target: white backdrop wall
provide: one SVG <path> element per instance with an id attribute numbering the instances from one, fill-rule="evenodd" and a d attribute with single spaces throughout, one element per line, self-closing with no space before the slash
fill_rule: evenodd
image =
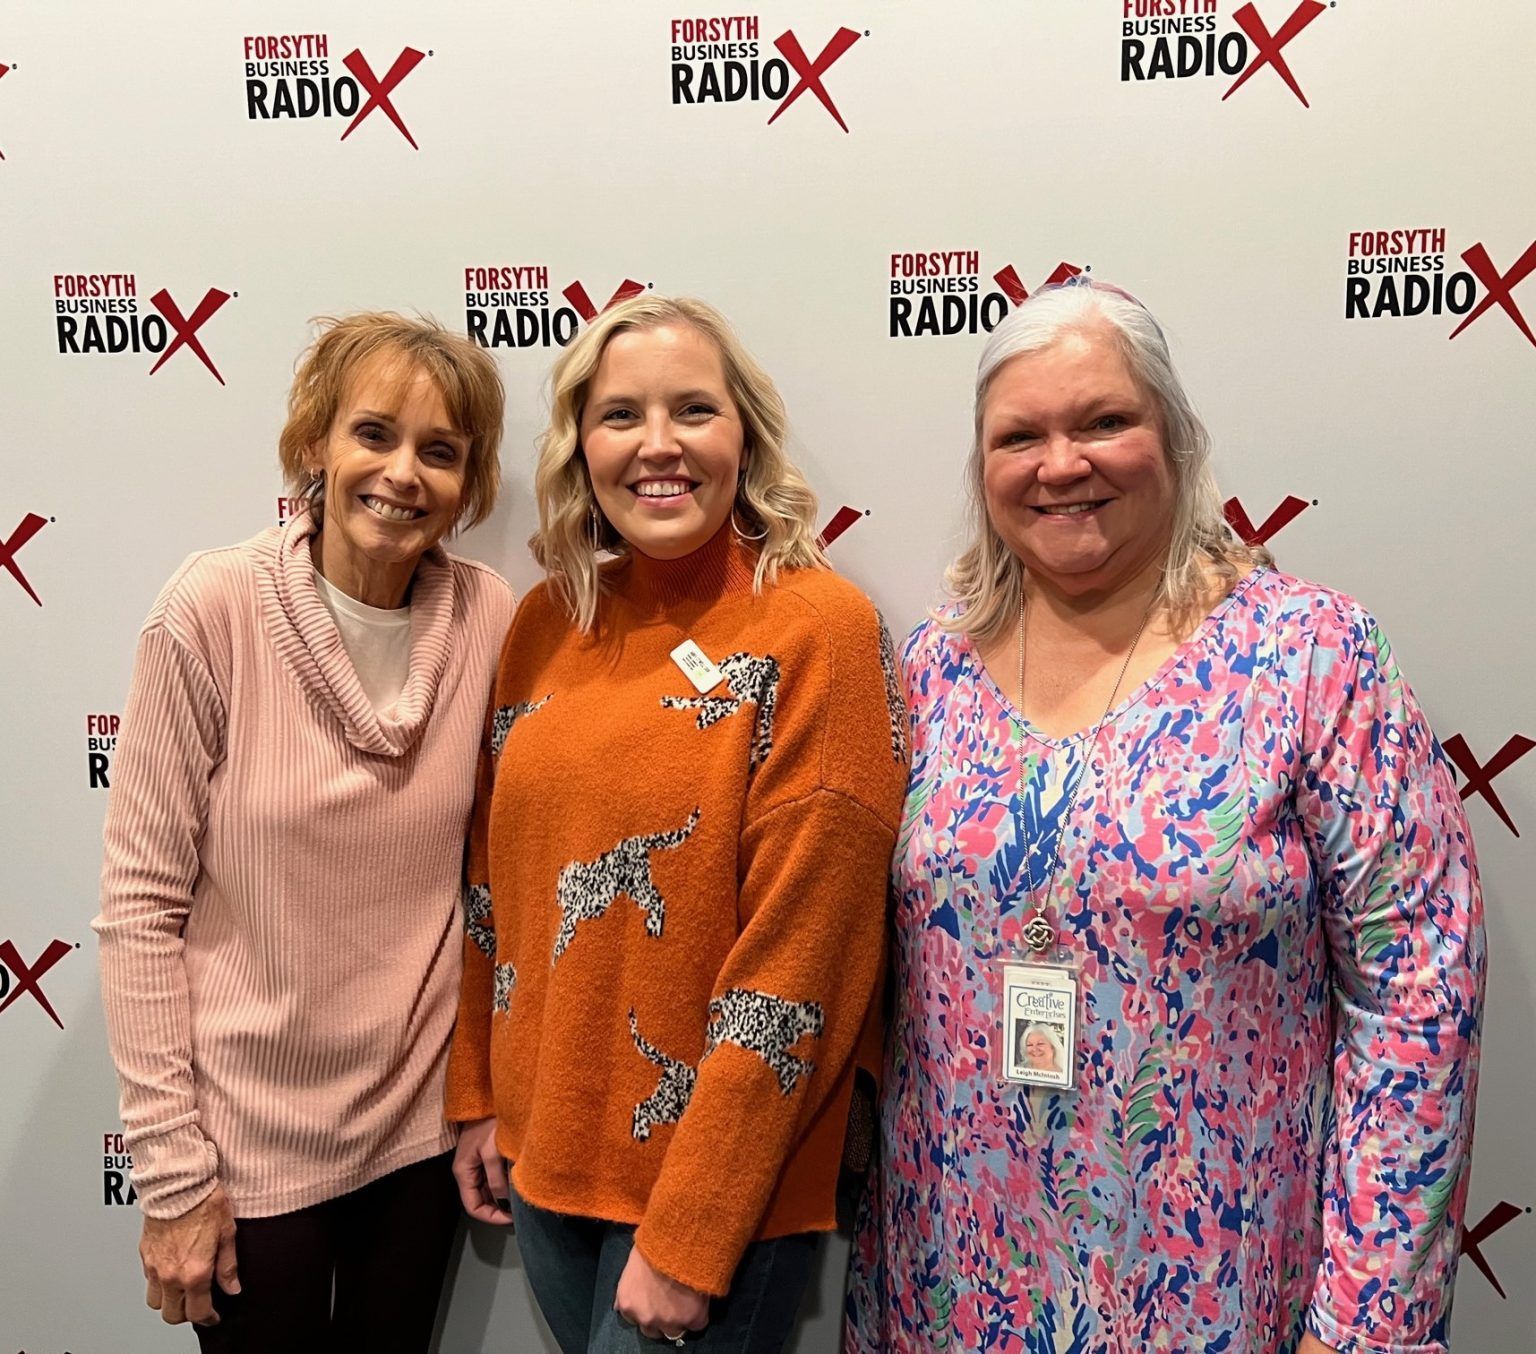
<path id="1" fill-rule="evenodd" d="M 1493 968 L 1474 1176 L 1454 1332 L 1458 1351 L 1536 1349 L 1536 1174 L 1529 1051 L 1536 1024 L 1536 919 L 1529 895 L 1536 830 L 1530 510 L 1536 377 L 1536 293 L 1536 190 L 1531 141 L 1536 9 L 1526 0 L 1437 5 L 1415 0 L 785 0 L 702 33 L 747 49 L 673 68 L 699 7 L 649 0 L 431 6 L 402 0 L 228 5 L 11 0 L 0 14 L 0 561 L 6 850 L 0 856 L 0 1351 L 142 1354 L 192 1345 L 144 1309 L 99 1003 L 91 932 L 111 751 L 138 625 L 162 582 L 189 551 L 248 538 L 284 510 L 274 450 L 293 362 L 313 315 L 394 306 L 474 327 L 472 292 L 542 292 L 562 333 L 626 282 L 708 298 L 731 316 L 788 398 L 799 457 L 825 504 L 855 521 L 831 551 L 899 627 L 920 618 L 955 543 L 978 331 L 924 332 L 921 295 L 893 338 L 892 282 L 938 271 L 957 311 L 986 298 L 989 320 L 1065 262 L 1131 288 L 1160 316 L 1215 441 L 1223 484 L 1289 569 L 1356 594 L 1380 615 L 1461 774 L 1486 882 Z M 520 342 L 515 312 L 496 351 L 510 393 L 503 506 L 460 546 L 529 586 L 530 467 L 553 345 Z M 459 1253 L 440 1346 L 445 1351 L 552 1349 L 531 1314 L 513 1243 L 477 1232 Z M 843 1246 L 833 1241 L 796 1347 L 835 1349 Z M 1160 12 L 1191 40 L 1132 34 L 1124 26 Z M 248 75 L 261 58 L 322 64 L 301 77 Z M 798 76 L 785 48 L 823 84 L 779 108 Z M 115 301 L 116 315 L 63 315 L 60 301 Z M 746 97 L 688 103 L 729 85 L 738 59 Z M 1381 250 L 1403 273 L 1350 277 Z M 331 108 L 299 118 L 306 79 Z M 1179 75 L 1181 56 L 1205 62 L 1209 36 L 1217 70 Z M 354 116 L 390 77 L 387 104 Z"/>

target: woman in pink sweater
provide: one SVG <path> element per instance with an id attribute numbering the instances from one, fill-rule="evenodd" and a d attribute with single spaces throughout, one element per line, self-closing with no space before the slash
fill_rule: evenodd
<path id="1" fill-rule="evenodd" d="M 194 1321 L 204 1351 L 421 1350 L 428 1344 L 457 1213 L 441 1087 L 458 994 L 460 877 L 476 755 L 491 680 L 514 601 L 493 571 L 446 554 L 439 543 L 456 527 L 484 519 L 496 500 L 504 392 L 487 353 L 433 324 L 373 313 L 328 323 L 298 370 L 279 447 L 284 470 L 308 509 L 242 544 L 192 555 L 162 591 L 141 633 L 106 823 L 100 936 L 104 1003 L 144 1226 L 140 1248 L 151 1306 L 168 1322 Z"/>

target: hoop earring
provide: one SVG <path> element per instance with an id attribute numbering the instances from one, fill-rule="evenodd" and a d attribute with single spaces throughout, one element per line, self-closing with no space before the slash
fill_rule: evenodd
<path id="1" fill-rule="evenodd" d="M 758 541 L 766 539 L 768 532 L 765 525 L 761 532 L 755 535 L 744 532 L 740 527 L 736 519 L 736 511 L 733 503 L 730 517 L 732 528 L 736 535 L 743 540 L 750 541 Z"/>

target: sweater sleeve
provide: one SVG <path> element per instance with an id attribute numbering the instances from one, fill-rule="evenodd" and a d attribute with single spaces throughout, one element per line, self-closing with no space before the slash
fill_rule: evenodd
<path id="1" fill-rule="evenodd" d="M 872 607 L 864 606 L 855 618 L 840 618 L 819 648 L 786 660 L 769 750 L 749 790 L 739 854 L 739 935 L 713 985 L 707 1045 L 688 1107 L 678 1123 L 634 1243 L 660 1272 L 708 1294 L 725 1295 L 744 1250 L 759 1227 L 786 1161 L 804 1132 L 841 1084 L 854 1052 L 880 968 L 889 864 L 906 770 L 905 721 L 890 655 Z"/>
<path id="2" fill-rule="evenodd" d="M 467 1122 L 495 1115 L 490 1068 L 491 1021 L 497 985 L 497 943 L 489 881 L 488 841 L 490 816 L 500 739 L 504 737 L 497 711 L 497 697 L 494 691 L 483 729 L 477 764 L 475 796 L 466 851 L 463 905 L 465 931 L 459 1010 L 449 1057 L 445 1101 L 445 1116 L 452 1122 Z"/>
<path id="3" fill-rule="evenodd" d="M 144 1213 L 157 1218 L 177 1217 L 203 1200 L 215 1188 L 218 1166 L 217 1151 L 201 1130 L 193 1080 L 189 998 L 182 936 L 201 868 L 199 851 L 208 813 L 210 775 L 223 756 L 224 709 L 207 664 L 154 616 L 141 634 L 114 767 L 104 837 L 101 912 L 92 924 L 100 940 L 102 993 L 109 1041 L 119 1076 L 125 1137 L 133 1156 L 135 1185 Z"/>
<path id="4" fill-rule="evenodd" d="M 1335 1135 L 1324 1165 L 1324 1248 L 1307 1325 L 1323 1343 L 1342 1353 L 1443 1354 L 1468 1180 L 1485 965 L 1481 896 L 1470 834 L 1449 767 L 1375 622 L 1358 615 L 1337 644 L 1319 643 L 1308 688 L 1304 758 L 1298 799 L 1319 884 L 1338 1014 L 1334 1067 Z"/>

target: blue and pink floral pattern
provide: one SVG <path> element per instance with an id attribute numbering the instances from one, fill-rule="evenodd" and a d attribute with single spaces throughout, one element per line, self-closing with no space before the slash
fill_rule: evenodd
<path id="1" fill-rule="evenodd" d="M 1002 1351 L 1023 1354 L 1291 1354 L 1306 1327 L 1338 1351 L 1444 1351 L 1468 1167 L 1485 960 L 1475 856 L 1454 779 L 1375 622 L 1348 598 L 1266 569 L 1246 578 L 1165 665 L 1114 711 L 1091 751 L 1083 738 L 1051 741 L 1017 718 L 966 640 L 925 623 L 909 639 L 902 662 L 913 727 L 914 773 L 896 860 L 897 995 L 882 1111 L 883 1164 L 863 1207 L 847 1306 L 849 1351 Z M 1032 914 L 1023 849 L 1032 837 L 1034 879 L 1045 880 L 1060 832 L 1065 834 L 1052 908 L 1084 989 L 1076 1094 L 1000 1084 L 995 1073 L 995 960 L 1024 953 L 1020 930 Z M 1081 774 L 1080 796 L 1063 824 L 1064 787 Z"/>

